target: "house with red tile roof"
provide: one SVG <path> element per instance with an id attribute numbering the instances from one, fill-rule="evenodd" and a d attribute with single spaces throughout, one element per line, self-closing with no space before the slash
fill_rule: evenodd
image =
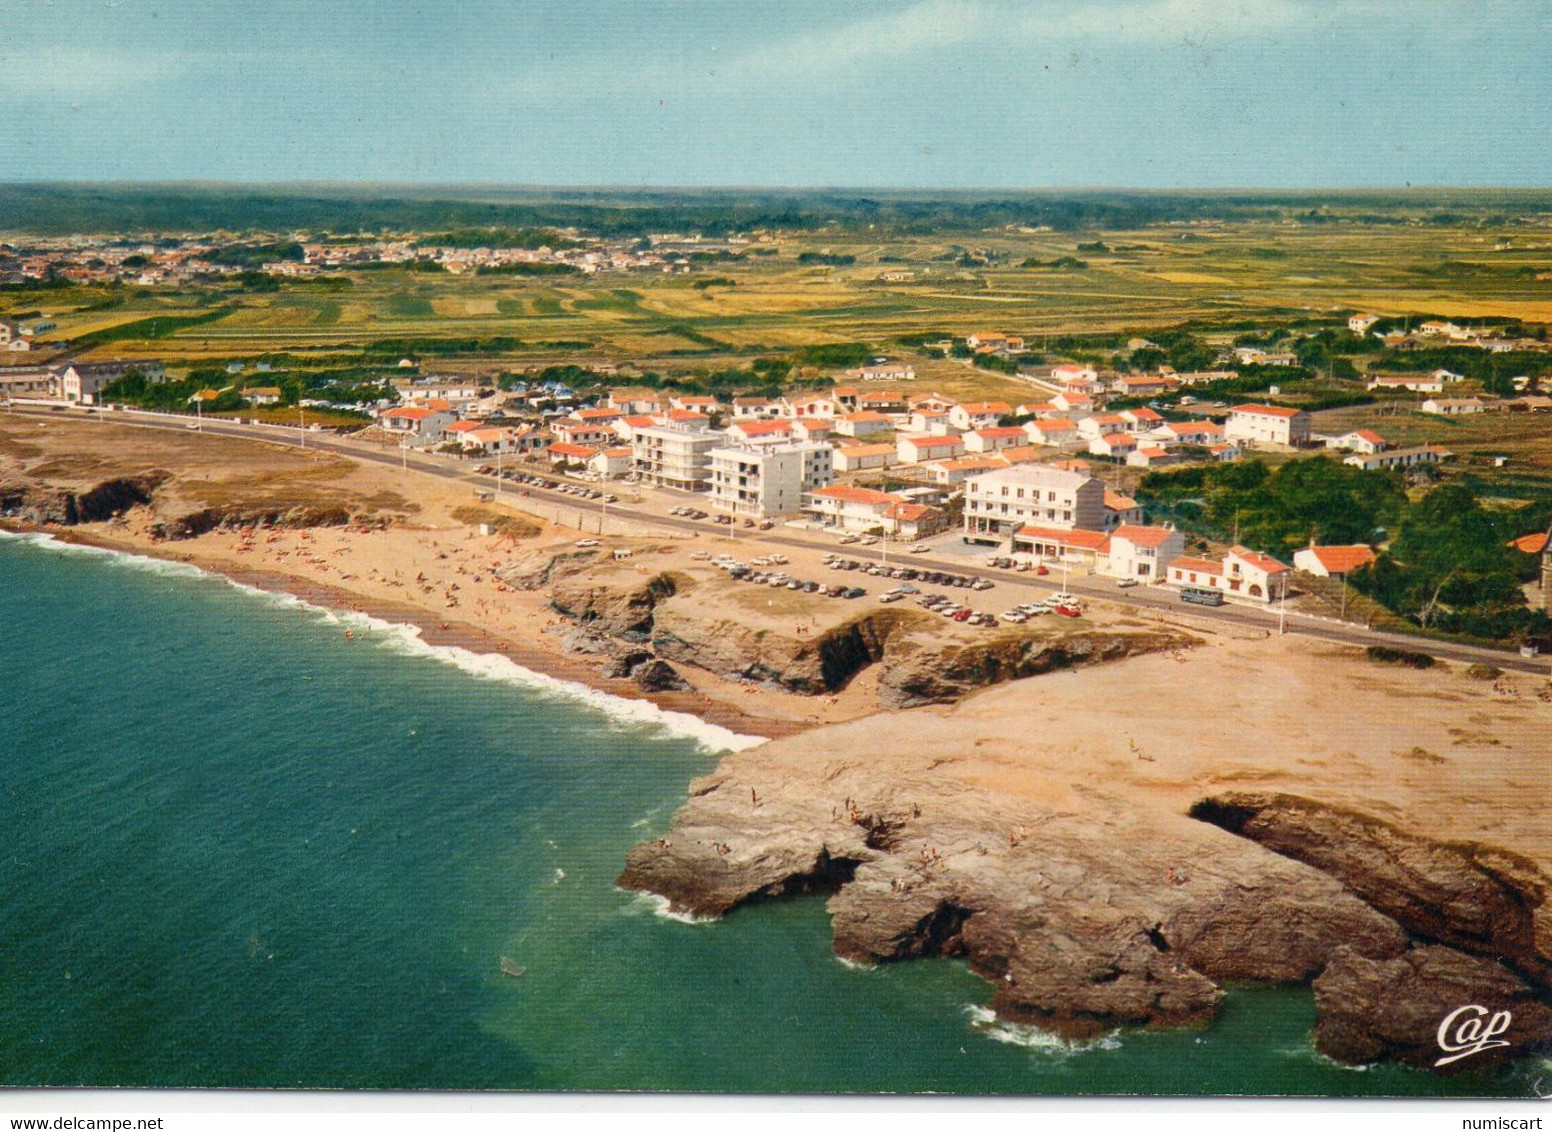
<path id="1" fill-rule="evenodd" d="M 1010 553 L 1016 557 L 1039 562 L 1054 562 L 1093 568 L 1109 553 L 1110 536 L 1102 531 L 1023 525 L 1013 532 L 1010 541 Z"/>
<path id="2" fill-rule="evenodd" d="M 1091 455 L 1124 459 L 1137 450 L 1139 445 L 1136 438 L 1126 433 L 1113 433 L 1092 439 L 1088 446 L 1088 451 Z"/>
<path id="3" fill-rule="evenodd" d="M 908 501 L 901 495 L 845 485 L 834 485 L 804 493 L 803 514 L 825 526 L 852 532 L 861 532 L 886 527 L 886 514 L 891 507 Z"/>
<path id="4" fill-rule="evenodd" d="M 949 411 L 949 421 L 955 427 L 961 430 L 969 430 L 995 427 L 1000 418 L 1011 414 L 1011 407 L 1004 401 L 988 401 L 986 402 L 969 402 L 955 405 Z"/>
<path id="5" fill-rule="evenodd" d="M 1020 446 L 1027 444 L 1029 438 L 1024 429 L 1018 426 L 1002 426 L 981 429 L 965 433 L 963 438 L 966 450 L 972 453 L 992 452 L 1005 448 Z"/>
<path id="6" fill-rule="evenodd" d="M 794 421 L 788 418 L 766 420 L 754 419 L 737 419 L 726 430 L 729 438 L 748 443 L 778 443 L 790 440 L 793 435 Z"/>
<path id="7" fill-rule="evenodd" d="M 1177 558 L 1169 565 L 1168 578 L 1171 585 L 1219 591 L 1228 597 L 1238 597 L 1267 604 L 1285 595 L 1290 572 L 1288 567 L 1271 556 L 1236 545 L 1219 560 L 1190 557 Z"/>
<path id="8" fill-rule="evenodd" d="M 938 533 L 947 528 L 948 520 L 943 510 L 930 505 L 907 502 L 892 504 L 885 512 L 886 527 L 898 540 L 911 541 Z"/>
<path id="9" fill-rule="evenodd" d="M 1164 581 L 1171 563 L 1182 555 L 1184 550 L 1184 535 L 1173 527 L 1123 524 L 1110 532 L 1110 541 L 1106 558 L 1100 565 L 1100 572 L 1116 578 L 1134 578 L 1145 584 Z"/>
<path id="10" fill-rule="evenodd" d="M 892 418 L 884 413 L 873 410 L 862 410 L 845 414 L 835 419 L 833 426 L 836 434 L 855 437 L 864 437 L 892 430 L 894 426 Z"/>
<path id="11" fill-rule="evenodd" d="M 965 446 L 960 436 L 923 435 L 898 436 L 896 444 L 898 462 L 908 464 L 918 464 L 929 460 L 951 458 L 965 454 Z"/>
<path id="12" fill-rule="evenodd" d="M 1368 545 L 1342 545 L 1320 546 L 1311 542 L 1310 546 L 1295 553 L 1293 563 L 1296 569 L 1320 577 L 1334 577 L 1343 578 L 1353 571 L 1376 560 L 1375 552 Z"/>

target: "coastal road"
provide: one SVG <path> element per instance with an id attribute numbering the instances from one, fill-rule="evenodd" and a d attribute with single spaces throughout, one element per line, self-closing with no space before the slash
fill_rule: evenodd
<path id="1" fill-rule="evenodd" d="M 1069 591 L 1089 598 L 1208 623 L 1290 633 L 1353 646 L 1385 645 L 1462 663 L 1482 663 L 1524 673 L 1549 676 L 1548 658 L 1527 658 L 1513 652 L 1371 629 L 1363 625 L 1326 620 L 1291 611 L 1283 619 L 1275 609 L 1233 604 L 1184 608 L 1176 595 L 1142 586 L 1124 590 L 1089 577 L 1073 576 L 1066 582 Z M 7 406 L 12 413 L 47 419 L 94 417 L 111 424 L 183 432 L 192 431 L 304 448 L 400 468 L 493 490 L 495 479 L 477 474 L 468 467 L 343 438 L 325 431 L 305 432 L 284 426 L 255 426 L 227 420 L 206 419 L 193 431 L 187 418 L 169 418 L 127 412 Z M 780 528 L 732 535 L 722 526 L 615 504 L 614 515 L 669 530 L 723 537 L 735 545 L 755 543 L 772 549 L 833 550 L 860 561 L 886 562 L 888 550 L 854 544 L 839 547 L 832 536 Z M 906 554 L 896 551 L 893 562 L 991 580 L 1000 587 L 1021 587 L 1033 597 L 1047 597 L 1059 589 L 1056 581 L 994 569 L 939 554 Z M 590 501 L 536 487 L 524 487 L 522 496 L 503 491 L 510 498 L 576 510 L 580 526 L 583 514 L 597 514 L 601 527 L 608 510 L 602 501 Z"/>

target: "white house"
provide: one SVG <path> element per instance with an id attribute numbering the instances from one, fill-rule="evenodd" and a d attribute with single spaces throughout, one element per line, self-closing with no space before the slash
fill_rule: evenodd
<path id="1" fill-rule="evenodd" d="M 1447 449 L 1437 444 L 1403 448 L 1387 448 L 1369 454 L 1357 453 L 1345 457 L 1343 463 L 1366 471 L 1404 469 L 1421 464 L 1438 463 L 1454 455 Z"/>
<path id="2" fill-rule="evenodd" d="M 1024 428 L 1017 426 L 999 426 L 968 432 L 962 438 L 967 452 L 976 453 L 983 453 L 1026 444 L 1029 438 Z"/>
<path id="3" fill-rule="evenodd" d="M 863 410 L 846 414 L 835 419 L 833 429 L 839 435 L 858 437 L 863 437 L 889 431 L 894 427 L 892 419 L 884 413 L 872 410 Z"/>
<path id="4" fill-rule="evenodd" d="M 1023 429 L 1030 442 L 1038 445 L 1055 447 L 1076 445 L 1082 442 L 1082 436 L 1076 422 L 1064 419 L 1046 419 L 1026 422 Z"/>
<path id="5" fill-rule="evenodd" d="M 1422 412 L 1438 415 L 1467 415 L 1485 411 L 1486 405 L 1480 398 L 1471 397 L 1467 398 L 1432 398 L 1423 402 L 1420 408 Z"/>
<path id="6" fill-rule="evenodd" d="M 1355 570 L 1376 560 L 1375 552 L 1368 545 L 1342 546 L 1319 546 L 1312 543 L 1309 547 L 1295 552 L 1293 564 L 1296 569 L 1321 577 L 1343 577 Z"/>
<path id="7" fill-rule="evenodd" d="M 896 453 L 899 463 L 916 464 L 936 459 L 952 458 L 964 454 L 966 448 L 960 436 L 911 435 L 897 438 Z"/>
<path id="8" fill-rule="evenodd" d="M 1443 391 L 1444 381 L 1431 375 L 1379 375 L 1371 378 L 1367 385 L 1369 391 L 1406 391 L 1424 393 L 1439 393 Z"/>
<path id="9" fill-rule="evenodd" d="M 601 449 L 587 460 L 589 471 L 598 479 L 616 479 L 630 474 L 634 467 L 634 448 L 628 446 Z"/>
<path id="10" fill-rule="evenodd" d="M 896 462 L 896 448 L 895 444 L 881 443 L 843 446 L 835 448 L 833 459 L 835 470 L 845 472 L 883 468 Z"/>
<path id="11" fill-rule="evenodd" d="M 794 433 L 794 421 L 789 419 L 742 418 L 736 420 L 725 430 L 729 439 L 738 443 L 784 443 L 792 440 Z"/>
<path id="12" fill-rule="evenodd" d="M 1100 567 L 1101 572 L 1117 578 L 1135 578 L 1144 583 L 1161 582 L 1166 578 L 1169 564 L 1184 552 L 1184 535 L 1172 527 L 1129 525 L 1120 526 L 1111 532 L 1107 557 Z"/>
<path id="13" fill-rule="evenodd" d="M 908 501 L 902 496 L 860 487 L 834 485 L 810 492 L 804 497 L 803 512 L 825 526 L 853 532 L 865 531 L 886 526 L 886 513 L 894 506 Z"/>
<path id="14" fill-rule="evenodd" d="M 1000 418 L 1011 414 L 1011 408 L 1006 402 L 992 401 L 988 402 L 971 402 L 954 405 L 948 412 L 950 424 L 961 430 L 981 429 L 996 426 Z"/>
<path id="15" fill-rule="evenodd" d="M 1303 410 L 1258 404 L 1236 406 L 1232 409 L 1224 428 L 1225 439 L 1255 444 L 1291 447 L 1307 443 L 1310 435 L 1310 415 Z"/>
<path id="16" fill-rule="evenodd" d="M 1347 324 L 1348 328 L 1352 333 L 1360 335 L 1365 333 L 1379 321 L 1378 317 L 1367 313 L 1359 312 L 1349 317 Z"/>
<path id="17" fill-rule="evenodd" d="M 414 444 L 428 444 L 436 442 L 446 427 L 457 420 L 457 415 L 449 409 L 437 409 L 415 406 L 403 406 L 387 410 L 380 415 L 379 423 L 386 433 Z"/>
<path id="18" fill-rule="evenodd" d="M 1219 591 L 1228 596 L 1238 596 L 1261 602 L 1267 602 L 1285 595 L 1289 571 L 1287 567 L 1276 559 L 1241 546 L 1235 546 L 1220 560 L 1190 557 L 1177 557 L 1168 567 L 1169 584 L 1185 587 Z"/>

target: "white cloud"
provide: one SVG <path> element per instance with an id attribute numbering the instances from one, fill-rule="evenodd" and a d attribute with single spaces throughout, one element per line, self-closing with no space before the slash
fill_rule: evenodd
<path id="1" fill-rule="evenodd" d="M 152 54 L 103 48 L 50 45 L 37 50 L 0 49 L 0 91 L 19 96 L 68 96 L 90 98 L 111 94 L 131 93 L 136 89 L 183 75 L 193 67 L 195 59 L 183 54 Z"/>

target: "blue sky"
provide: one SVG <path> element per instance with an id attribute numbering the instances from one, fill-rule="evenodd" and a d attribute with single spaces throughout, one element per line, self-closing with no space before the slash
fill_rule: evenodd
<path id="1" fill-rule="evenodd" d="M 419 0 L 242 0 L 5 0 L 0 5 L 0 179 L 187 179 L 639 185 L 819 185 L 925 187 L 1551 185 L 1552 6 L 1537 0 L 1023 0 Z"/>

